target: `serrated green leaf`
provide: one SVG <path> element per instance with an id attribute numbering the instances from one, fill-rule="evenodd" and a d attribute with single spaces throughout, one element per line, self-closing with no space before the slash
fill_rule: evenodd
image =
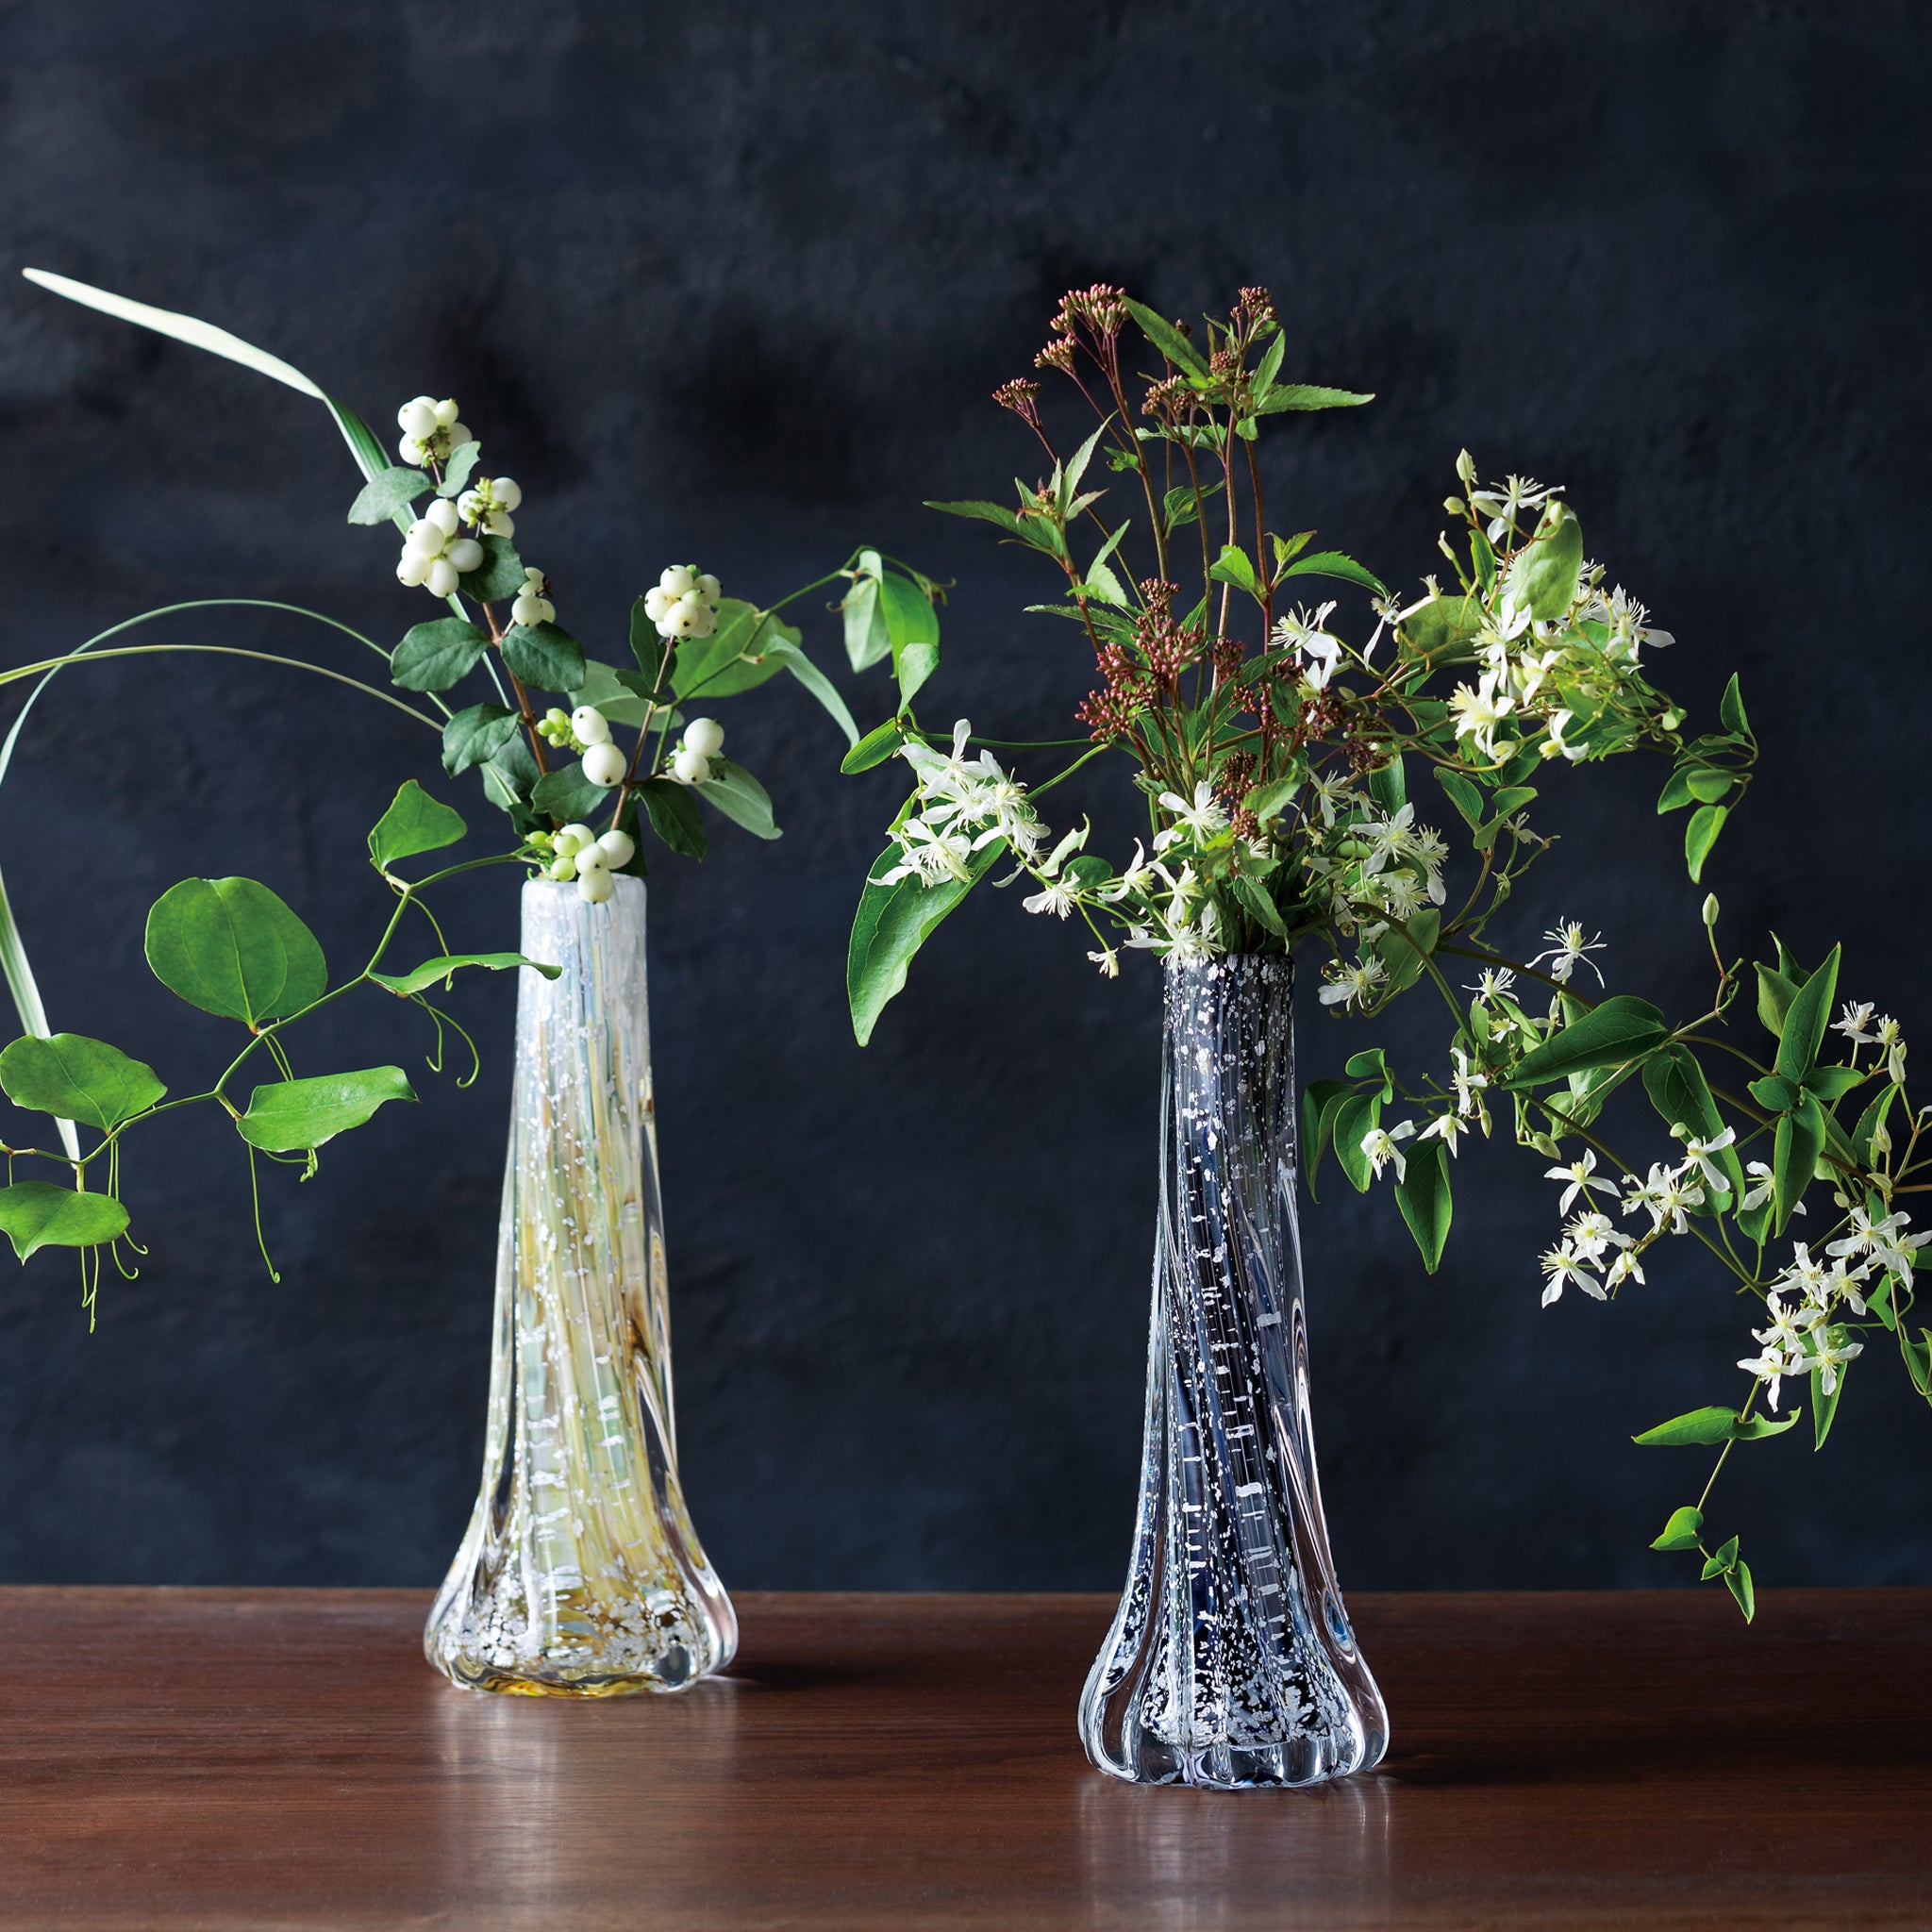
<path id="1" fill-rule="evenodd" d="M 1282 582 L 1298 575 L 1310 575 L 1349 582 L 1386 596 L 1386 586 L 1372 572 L 1353 558 L 1338 551 L 1323 551 L 1303 556 L 1286 566 L 1281 573 Z"/>
<path id="2" fill-rule="evenodd" d="M 346 516 L 349 525 L 371 525 L 392 521 L 398 511 L 408 509 L 415 498 L 431 489 L 431 478 L 416 469 L 388 468 L 367 481 L 356 496 Z"/>
<path id="3" fill-rule="evenodd" d="M 469 672 L 491 646 L 490 634 L 464 619 L 450 617 L 428 621 L 411 627 L 391 656 L 392 681 L 402 689 L 425 691 L 445 691 Z"/>
<path id="4" fill-rule="evenodd" d="M 125 1207 L 115 1198 L 44 1182 L 25 1181 L 0 1188 L 0 1229 L 5 1231 L 23 1263 L 42 1246 L 91 1247 L 111 1241 L 125 1231 L 128 1218 Z"/>
<path id="5" fill-rule="evenodd" d="M 1218 559 L 1209 567 L 1208 575 L 1216 580 L 1228 584 L 1258 598 L 1260 592 L 1253 565 L 1241 546 L 1224 543 Z"/>
<path id="6" fill-rule="evenodd" d="M 401 1069 L 391 1065 L 356 1072 L 287 1081 L 254 1088 L 247 1110 L 236 1121 L 237 1131 L 253 1146 L 271 1154 L 313 1150 L 340 1133 L 365 1124 L 380 1107 L 393 1100 L 414 1101 L 416 1097 Z"/>
<path id="7" fill-rule="evenodd" d="M 1208 365 L 1179 328 L 1158 312 L 1129 298 L 1126 305 L 1135 321 L 1156 348 L 1174 365 L 1191 375 L 1204 378 L 1208 374 Z"/>
<path id="8" fill-rule="evenodd" d="M 367 839 L 373 865 L 381 873 L 400 860 L 458 842 L 466 834 L 468 826 L 458 811 L 428 795 L 414 779 L 406 781 Z"/>
<path id="9" fill-rule="evenodd" d="M 92 1126 L 104 1134 L 159 1101 L 167 1091 L 151 1067 L 106 1042 L 77 1034 L 58 1033 L 44 1037 L 29 1036 L 15 1040 L 0 1055 L 0 1089 L 17 1106 Z"/>
<path id="10" fill-rule="evenodd" d="M 585 657 L 579 641 L 551 622 L 534 625 L 513 625 L 504 637 L 501 648 L 506 664 L 524 684 L 547 691 L 568 692 L 582 685 L 586 671 Z"/>
<path id="11" fill-rule="evenodd" d="M 1358 407 L 1374 399 L 1374 392 L 1358 392 L 1320 385 L 1297 383 L 1274 386 L 1255 408 L 1257 415 L 1294 411 L 1298 412 Z"/>
<path id="12" fill-rule="evenodd" d="M 205 1010 L 255 1027 L 290 1015 L 313 1003 L 327 988 L 324 952 L 308 928 L 273 891 L 252 879 L 184 880 L 163 894 L 149 912 L 144 940 L 145 957 L 158 978 L 182 998 Z"/>

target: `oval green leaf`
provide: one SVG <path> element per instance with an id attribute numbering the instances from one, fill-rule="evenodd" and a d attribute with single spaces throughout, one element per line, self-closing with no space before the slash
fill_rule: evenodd
<path id="1" fill-rule="evenodd" d="M 338 1134 L 366 1123 L 381 1106 L 394 1100 L 414 1101 L 416 1097 L 403 1071 L 392 1065 L 357 1072 L 295 1080 L 254 1088 L 248 1108 L 236 1122 L 238 1131 L 251 1145 L 269 1153 L 290 1153 L 314 1149 Z"/>
<path id="2" fill-rule="evenodd" d="M 125 1207 L 110 1195 L 84 1192 L 49 1183 L 29 1181 L 0 1188 L 0 1230 L 6 1231 L 22 1263 L 43 1246 L 88 1247 L 113 1241 L 126 1228 L 128 1218 Z"/>
<path id="3" fill-rule="evenodd" d="M 12 1041 L 0 1055 L 0 1088 L 18 1106 L 90 1125 L 105 1133 L 160 1100 L 167 1091 L 152 1068 L 108 1043 L 83 1036 L 62 1033 L 43 1038 L 28 1036 Z"/>
<path id="4" fill-rule="evenodd" d="M 414 779 L 406 781 L 368 838 L 372 864 L 380 872 L 398 860 L 448 846 L 461 841 L 468 829 L 459 812 L 428 795 Z"/>
<path id="5" fill-rule="evenodd" d="M 1507 1085 L 1524 1087 L 1598 1067 L 1615 1065 L 1639 1059 L 1662 1043 L 1669 1034 L 1659 1009 L 1628 994 L 1609 997 L 1524 1057 Z"/>
<path id="6" fill-rule="evenodd" d="M 189 879 L 171 889 L 151 909 L 145 930 L 144 953 L 158 978 L 186 1001 L 207 1011 L 254 1026 L 292 1014 L 319 999 L 326 989 L 326 967 L 322 948 L 305 924 L 269 889 L 250 879 L 235 877 L 217 880 Z"/>

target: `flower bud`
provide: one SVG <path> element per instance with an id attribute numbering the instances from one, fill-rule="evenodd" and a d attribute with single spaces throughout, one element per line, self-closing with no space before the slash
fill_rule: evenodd
<path id="1" fill-rule="evenodd" d="M 616 871 L 630 863 L 636 853 L 635 841 L 626 834 L 618 830 L 610 830 L 601 835 L 596 843 L 604 858 L 604 863 L 611 870 Z"/>
<path id="2" fill-rule="evenodd" d="M 608 741 L 591 745 L 583 755 L 582 767 L 584 774 L 591 783 L 607 789 L 618 785 L 623 779 L 628 765 L 623 751 Z"/>
<path id="3" fill-rule="evenodd" d="M 708 758 L 716 755 L 721 751 L 724 737 L 722 727 L 715 720 L 708 717 L 701 717 L 691 721 L 687 726 L 683 735 L 683 743 L 685 747 Z"/>
<path id="4" fill-rule="evenodd" d="M 401 407 L 396 419 L 399 427 L 409 437 L 422 441 L 433 434 L 437 426 L 434 401 L 426 396 L 420 396 Z"/>
<path id="5" fill-rule="evenodd" d="M 598 866 L 577 877 L 576 888 L 579 897 L 589 904 L 603 904 L 613 896 L 616 889 L 615 878 L 608 870 Z"/>
<path id="6" fill-rule="evenodd" d="M 1462 517 L 1466 511 L 1463 500 L 1459 497 L 1451 495 L 1443 500 L 1443 508 L 1451 517 Z"/>
<path id="7" fill-rule="evenodd" d="M 689 785 L 694 785 L 708 780 L 710 774 L 708 758 L 704 755 L 687 747 L 680 750 L 672 760 L 672 773 L 676 781 Z"/>
<path id="8" fill-rule="evenodd" d="M 1459 452 L 1456 465 L 1457 473 L 1466 488 L 1474 489 L 1475 481 L 1475 465 L 1470 452 L 1465 448 Z"/>
<path id="9" fill-rule="evenodd" d="M 1707 928 L 1713 929 L 1717 924 L 1720 910 L 1719 902 L 1715 894 L 1707 894 L 1702 908 L 1703 922 Z"/>
<path id="10" fill-rule="evenodd" d="M 602 712 L 592 706 L 585 705 L 579 707 L 570 714 L 570 726 L 576 739 L 587 747 L 609 743 L 611 735 L 609 726 Z"/>

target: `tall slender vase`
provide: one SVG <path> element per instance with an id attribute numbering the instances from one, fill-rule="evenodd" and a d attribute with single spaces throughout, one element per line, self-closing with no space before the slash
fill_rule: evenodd
<path id="1" fill-rule="evenodd" d="M 1387 1747 L 1387 1710 L 1355 1641 L 1330 1558 L 1316 1468 L 1295 1198 L 1297 1170 L 1290 961 L 1283 956 L 1237 956 L 1167 967 L 1160 1207 L 1157 1229 L 1141 1490 L 1127 1588 L 1080 1701 L 1082 1740 L 1098 1769 L 1129 1782 L 1222 1787 L 1313 1784 L 1374 1766 Z"/>
<path id="2" fill-rule="evenodd" d="M 658 1191 L 646 1002 L 644 884 L 621 875 L 612 900 L 589 906 L 571 886 L 533 880 L 522 889 L 523 954 L 561 969 L 556 979 L 520 968 L 514 1089 L 497 1260 L 494 1341 L 482 1482 L 468 1530 L 436 1602 L 424 1637 L 427 1659 L 460 1686 L 517 1693 L 598 1696 L 679 1689 L 728 1663 L 737 1645 L 736 1617 L 693 1530 L 677 1476 L 662 1218 Z"/>

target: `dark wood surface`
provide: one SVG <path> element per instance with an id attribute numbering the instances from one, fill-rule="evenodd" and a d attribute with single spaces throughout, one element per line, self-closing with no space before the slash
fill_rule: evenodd
<path id="1" fill-rule="evenodd" d="M 1377 1774 L 1310 1792 L 1214 1793 L 1124 1788 L 1089 1770 L 1073 1729 L 1074 1702 L 1111 1607 L 1100 1597 L 742 1596 L 743 1656 L 729 1676 L 677 1696 L 578 1704 L 455 1691 L 420 1661 L 421 1593 L 19 1589 L 0 1591 L 0 1924 L 113 1927 L 382 1925 L 686 1928 L 1095 1928 L 1607 1926 L 1833 1927 L 1932 1924 L 1932 1591 L 1765 1592 L 1748 1630 L 1721 1592 L 1358 1597 L 1351 1607 L 1391 1708 L 1394 1746 Z"/>

